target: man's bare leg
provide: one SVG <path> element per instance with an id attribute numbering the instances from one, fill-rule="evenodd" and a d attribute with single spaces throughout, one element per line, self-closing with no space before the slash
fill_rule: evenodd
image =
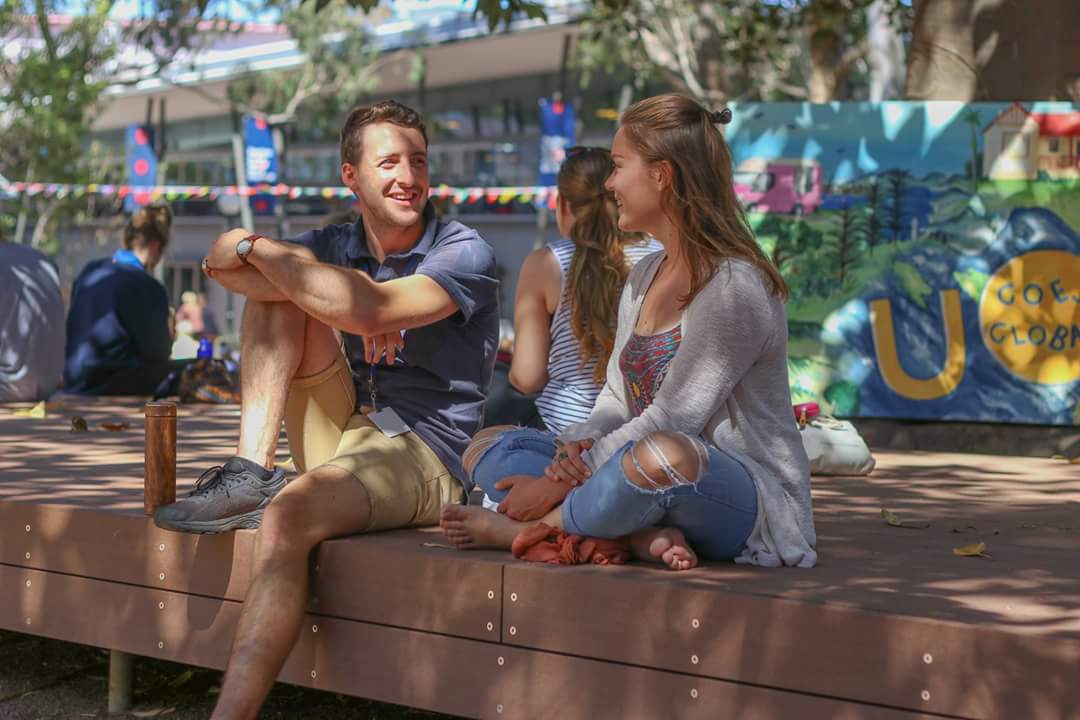
<path id="1" fill-rule="evenodd" d="M 362 486 L 352 474 L 333 466 L 324 465 L 296 479 L 277 495 L 267 509 L 257 536 L 251 584 L 244 603 L 220 695 L 212 719 L 246 720 L 254 718 L 298 638 L 308 593 L 308 564 L 310 551 L 322 540 L 356 532 L 366 527 L 370 516 L 369 500 Z"/>
<path id="2" fill-rule="evenodd" d="M 249 300 L 245 304 L 241 327 L 241 424 L 237 455 L 271 469 L 285 411 L 289 384 L 294 377 L 316 374 L 332 364 L 340 351 L 340 341 L 335 331 L 320 322 L 312 320 L 291 302 L 261 302 Z"/>

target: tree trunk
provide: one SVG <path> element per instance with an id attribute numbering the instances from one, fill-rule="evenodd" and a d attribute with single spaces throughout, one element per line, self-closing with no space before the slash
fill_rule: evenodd
<path id="1" fill-rule="evenodd" d="M 915 0 L 913 29 L 905 94 L 909 99 L 932 100 L 988 101 L 1072 99 L 1080 101 L 1080 46 L 1075 36 L 1080 23 L 1080 3 L 1075 0 L 1040 0 L 1036 3 L 1025 0 Z"/>
<path id="2" fill-rule="evenodd" d="M 38 207 L 39 212 L 35 224 L 34 230 L 31 237 L 31 246 L 36 249 L 41 249 L 44 240 L 47 227 L 53 215 L 60 206 L 60 201 L 55 198 Z"/>
<path id="3" fill-rule="evenodd" d="M 839 85 L 840 47 L 839 39 L 834 32 L 823 30 L 811 31 L 810 44 L 810 73 L 808 81 L 808 101 L 815 103 L 824 103 L 834 100 Z"/>
<path id="4" fill-rule="evenodd" d="M 867 57 L 870 73 L 869 101 L 874 102 L 895 99 L 901 96 L 904 88 L 905 74 L 905 49 L 899 28 L 891 22 L 888 11 L 889 4 L 888 0 L 875 0 L 866 10 L 868 30 L 868 50 Z"/>

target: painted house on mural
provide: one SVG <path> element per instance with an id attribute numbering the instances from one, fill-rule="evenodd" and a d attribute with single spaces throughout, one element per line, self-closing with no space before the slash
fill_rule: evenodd
<path id="1" fill-rule="evenodd" d="M 1021 103 L 1014 103 L 999 114 L 983 129 L 983 176 L 990 179 L 1003 180 L 1015 179 L 1034 180 L 1041 176 L 1051 179 L 1065 179 L 1080 178 L 1080 112 L 1031 113 Z"/>

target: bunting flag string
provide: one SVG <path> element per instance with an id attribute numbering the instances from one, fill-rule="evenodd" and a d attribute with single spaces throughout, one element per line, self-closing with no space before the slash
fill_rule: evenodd
<path id="1" fill-rule="evenodd" d="M 131 195 L 138 204 L 163 199 L 169 201 L 197 199 L 214 200 L 221 196 L 242 196 L 269 195 L 291 199 L 318 197 L 326 199 L 351 198 L 353 194 L 348 188 L 336 186 L 293 186 L 282 184 L 266 184 L 243 187 L 233 186 L 168 185 L 152 186 L 136 186 L 120 184 L 76 184 L 29 182 L 0 183 L 0 199 L 11 199 L 19 196 L 68 197 L 78 198 L 87 195 L 113 196 L 123 199 Z M 506 205 L 514 201 L 546 206 L 553 209 L 557 199 L 557 189 L 553 186 L 459 186 L 440 185 L 430 188 L 429 197 L 447 200 L 456 205 L 478 203 L 482 200 L 489 204 Z"/>

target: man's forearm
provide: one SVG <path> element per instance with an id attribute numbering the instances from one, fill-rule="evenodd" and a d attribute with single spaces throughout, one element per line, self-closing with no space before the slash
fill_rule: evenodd
<path id="1" fill-rule="evenodd" d="M 354 334 L 370 336 L 382 332 L 377 326 L 376 316 L 383 297 L 378 284 L 360 272 L 316 261 L 312 258 L 297 257 L 283 243 L 265 240 L 258 244 L 249 258 L 250 265 L 287 300 L 292 302 L 307 314 L 333 328 Z"/>
<path id="2" fill-rule="evenodd" d="M 281 302 L 289 299 L 281 292 L 254 267 L 246 266 L 239 269 L 215 271 L 212 277 L 229 291 L 243 295 L 250 300 L 265 302 Z"/>

